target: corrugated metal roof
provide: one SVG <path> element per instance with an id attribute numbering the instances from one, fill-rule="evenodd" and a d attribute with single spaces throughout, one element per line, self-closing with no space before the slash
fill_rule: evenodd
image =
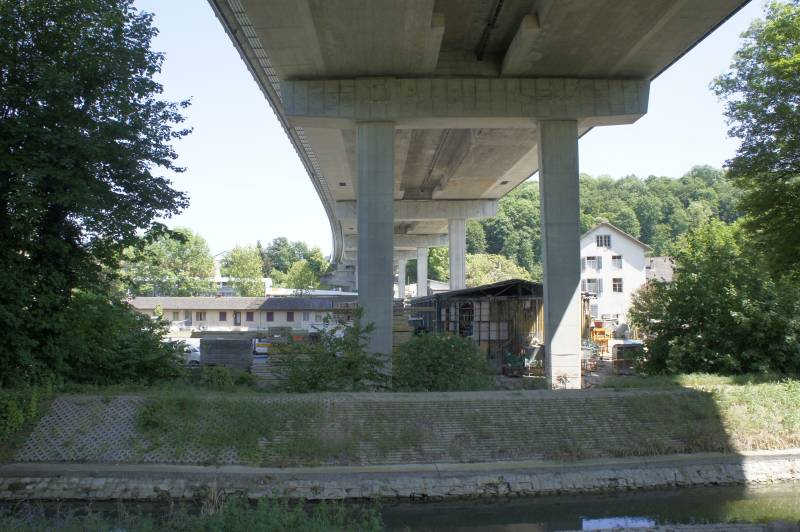
<path id="1" fill-rule="evenodd" d="M 335 304 L 355 300 L 352 296 L 324 297 L 274 297 L 270 298 L 254 297 L 136 297 L 131 302 L 133 307 L 140 310 L 147 310 L 154 309 L 158 306 L 166 310 L 319 310 L 332 309 Z"/>

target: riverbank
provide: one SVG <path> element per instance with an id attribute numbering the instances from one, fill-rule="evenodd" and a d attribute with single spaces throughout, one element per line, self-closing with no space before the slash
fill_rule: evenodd
<path id="1" fill-rule="evenodd" d="M 154 464 L 19 463 L 0 466 L 0 500 L 126 500 L 135 501 L 194 500 L 209 496 L 240 496 L 251 499 L 270 498 L 313 500 L 414 499 L 449 499 L 483 497 L 512 497 L 605 492 L 713 485 L 761 485 L 800 481 L 800 449 L 778 451 L 762 451 L 737 454 L 709 454 L 577 461 L 572 463 L 535 461 L 365 466 L 339 466 L 268 468 L 235 465 L 217 466 Z"/>

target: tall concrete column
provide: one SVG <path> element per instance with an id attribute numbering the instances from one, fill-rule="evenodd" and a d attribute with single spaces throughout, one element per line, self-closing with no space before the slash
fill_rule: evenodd
<path id="1" fill-rule="evenodd" d="M 357 124 L 357 174 L 358 178 L 357 199 L 358 249 L 357 268 L 359 305 L 363 310 L 363 320 L 365 324 L 374 323 L 375 329 L 371 335 L 368 347 L 369 351 L 386 355 L 385 370 L 391 373 L 393 280 L 394 190 L 394 124 L 390 122 L 362 122 Z"/>
<path id="2" fill-rule="evenodd" d="M 449 242 L 449 256 L 450 290 L 465 289 L 466 275 L 466 219 L 450 219 L 448 224 Z"/>
<path id="3" fill-rule="evenodd" d="M 581 338 L 580 271 L 579 248 L 580 244 L 579 213 L 578 133 L 576 120 L 559 120 L 555 121 L 542 121 L 538 123 L 539 182 L 541 203 L 542 243 L 542 256 L 544 279 L 544 315 L 547 379 L 551 387 L 581 388 L 580 350 Z"/>
<path id="4" fill-rule="evenodd" d="M 407 259 L 398 259 L 398 296 L 401 300 L 405 298 L 405 283 L 406 273 Z"/>
<path id="5" fill-rule="evenodd" d="M 428 295 L 428 248 L 417 248 L 417 288 L 416 297 L 423 297 Z"/>

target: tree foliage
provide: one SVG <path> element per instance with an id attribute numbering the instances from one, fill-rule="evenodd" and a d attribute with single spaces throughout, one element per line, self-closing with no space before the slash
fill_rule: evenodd
<path id="1" fill-rule="evenodd" d="M 221 268 L 222 275 L 229 277 L 230 284 L 235 290 L 239 296 L 252 297 L 263 297 L 265 293 L 265 288 L 262 278 L 262 258 L 256 247 L 250 246 L 236 246 L 226 254 L 222 261 Z"/>
<path id="2" fill-rule="evenodd" d="M 736 205 L 738 194 L 723 172 L 708 166 L 696 166 L 679 179 L 651 176 L 645 179 L 629 176 L 616 180 L 606 176 L 595 177 L 585 174 L 580 175 L 580 229 L 585 232 L 602 221 L 609 221 L 623 230 L 653 247 L 656 255 L 668 254 L 674 241 L 689 229 L 713 217 L 730 223 L 739 217 Z M 486 253 L 504 256 L 526 270 L 532 279 L 541 280 L 541 221 L 539 187 L 537 182 L 525 182 L 499 201 L 498 215 L 478 222 L 482 227 Z"/>
<path id="3" fill-rule="evenodd" d="M 728 162 L 730 176 L 743 193 L 739 207 L 746 215 L 746 226 L 753 232 L 754 240 L 768 255 L 775 271 L 800 271 L 800 232 L 786 229 L 795 226 L 800 218 L 800 5 L 796 0 L 789 2 L 772 1 L 768 4 L 765 20 L 756 20 L 743 35 L 744 41 L 734 58 L 730 72 L 716 79 L 713 85 L 716 94 L 726 101 L 726 113 L 730 126 L 729 134 L 741 142 L 734 158 Z"/>
<path id="4" fill-rule="evenodd" d="M 766 268 L 763 256 L 753 252 L 749 235 L 739 224 L 727 225 L 720 221 L 711 220 L 687 233 L 675 247 L 676 272 L 672 283 L 649 283 L 635 295 L 630 312 L 631 321 L 649 335 L 647 369 L 652 372 L 686 373 L 699 372 L 731 374 L 774 371 L 784 373 L 800 373 L 800 288 L 785 278 L 772 276 Z"/>
<path id="5" fill-rule="evenodd" d="M 294 263 L 290 268 L 282 282 L 284 287 L 299 289 L 317 289 L 320 285 L 318 275 L 307 260 L 301 260 Z"/>
<path id="6" fill-rule="evenodd" d="M 493 283 L 510 279 L 519 279 L 530 280 L 530 276 L 529 272 L 519 266 L 511 260 L 501 255 L 483 254 L 471 254 L 466 256 L 466 287 L 473 287 Z"/>
<path id="7" fill-rule="evenodd" d="M 31 0 L 0 2 L 0 270 L 0 318 L 9 333 L 0 344 L 0 374 L 30 379 L 59 366 L 60 344 L 70 327 L 64 310 L 71 306 L 74 289 L 102 284 L 104 272 L 114 269 L 123 248 L 140 242 L 139 233 L 161 230 L 159 219 L 169 217 L 186 206 L 186 196 L 172 189 L 168 180 L 154 173 L 158 168 L 179 172 L 171 142 L 188 133 L 175 127 L 184 120 L 180 110 L 186 103 L 173 103 L 160 99 L 161 87 L 152 77 L 161 70 L 162 56 L 149 50 L 155 33 L 151 15 L 137 12 L 129 0 Z"/>
<path id="8" fill-rule="evenodd" d="M 135 296 L 196 296 L 205 295 L 213 291 L 213 281 L 215 265 L 208 246 L 204 238 L 186 228 L 177 228 L 172 231 L 164 234 L 141 249 L 132 247 L 125 250 L 126 259 L 122 264 L 121 277 L 128 291 Z"/>

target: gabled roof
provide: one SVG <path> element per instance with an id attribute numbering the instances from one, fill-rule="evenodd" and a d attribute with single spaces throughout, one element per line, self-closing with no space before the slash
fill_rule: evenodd
<path id="1" fill-rule="evenodd" d="M 132 299 L 131 303 L 134 308 L 142 310 L 154 309 L 158 306 L 166 310 L 301 310 L 317 310 L 334 309 L 334 304 L 356 299 L 351 296 L 341 296 L 337 297 L 273 297 L 269 298 L 257 297 L 137 297 Z"/>
<path id="2" fill-rule="evenodd" d="M 433 299 L 445 299 L 465 297 L 487 297 L 514 296 L 543 297 L 543 284 L 520 279 L 510 279 L 489 284 L 468 288 L 441 292 L 432 295 L 415 298 L 414 301 L 419 301 Z"/>
<path id="3" fill-rule="evenodd" d="M 642 247 L 648 251 L 652 251 L 652 248 L 638 239 L 627 233 L 621 229 L 607 221 L 604 221 L 599 223 L 584 233 L 580 238 L 581 240 L 600 227 L 605 226 L 614 231 L 627 238 Z"/>

